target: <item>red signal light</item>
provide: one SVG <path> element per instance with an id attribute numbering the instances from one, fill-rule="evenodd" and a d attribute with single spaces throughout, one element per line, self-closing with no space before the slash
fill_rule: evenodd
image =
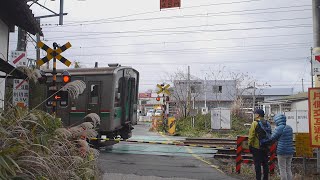
<path id="1" fill-rule="evenodd" d="M 68 76 L 63 76 L 63 82 L 66 83 L 70 82 L 70 77 Z"/>
<path id="2" fill-rule="evenodd" d="M 69 83 L 71 80 L 71 76 L 69 72 L 68 71 L 64 71 L 62 74 L 62 77 L 63 83 Z"/>
<path id="3" fill-rule="evenodd" d="M 160 101 L 160 97 L 159 96 L 155 99 L 158 101 Z"/>

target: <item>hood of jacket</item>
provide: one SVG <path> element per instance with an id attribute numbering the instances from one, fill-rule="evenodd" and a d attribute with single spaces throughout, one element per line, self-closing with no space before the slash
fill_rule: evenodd
<path id="1" fill-rule="evenodd" d="M 274 120 L 277 126 L 282 125 L 286 125 L 286 116 L 283 114 L 277 114 L 274 118 Z"/>

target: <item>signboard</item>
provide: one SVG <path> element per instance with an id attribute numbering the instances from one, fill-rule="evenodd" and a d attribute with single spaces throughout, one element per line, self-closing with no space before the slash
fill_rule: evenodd
<path id="1" fill-rule="evenodd" d="M 214 129 L 218 130 L 225 129 L 231 129 L 231 116 L 230 109 L 224 108 L 215 108 L 211 110 L 211 128 Z"/>
<path id="2" fill-rule="evenodd" d="M 16 67 L 23 66 L 27 66 L 28 60 L 27 61 L 27 56 L 25 51 L 11 51 L 11 63 L 14 64 L 12 65 Z"/>
<path id="3" fill-rule="evenodd" d="M 310 145 L 314 147 L 320 147 L 320 88 L 309 88 L 308 92 L 309 116 L 309 125 L 310 141 Z"/>
<path id="4" fill-rule="evenodd" d="M 312 75 L 320 75 L 320 63 L 319 62 L 315 62 L 313 59 L 313 70 Z"/>
<path id="5" fill-rule="evenodd" d="M 305 133 L 309 133 L 308 113 L 308 111 L 306 110 L 295 110 L 297 111 L 293 111 L 285 112 L 285 115 L 287 119 L 287 124 L 291 126 L 293 130 L 293 133 L 301 133 L 301 132 Z"/>
<path id="6" fill-rule="evenodd" d="M 309 133 L 297 133 L 295 137 L 295 142 L 296 156 L 301 157 L 307 157 L 312 158 L 313 156 L 313 150 L 311 146 L 310 147 Z"/>
<path id="7" fill-rule="evenodd" d="M 15 106 L 24 107 L 28 107 L 29 105 L 29 83 L 25 80 L 18 79 L 14 79 L 13 86 L 13 105 Z"/>
<path id="8" fill-rule="evenodd" d="M 160 9 L 171 8 L 177 7 L 181 7 L 181 0 L 160 0 Z"/>
<path id="9" fill-rule="evenodd" d="M 151 93 L 139 93 L 139 98 L 151 98 Z"/>

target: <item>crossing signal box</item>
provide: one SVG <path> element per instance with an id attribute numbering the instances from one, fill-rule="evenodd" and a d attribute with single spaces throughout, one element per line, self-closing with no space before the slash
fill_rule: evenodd
<path id="1" fill-rule="evenodd" d="M 61 107 L 65 107 L 68 106 L 68 100 L 69 94 L 68 96 L 68 91 L 60 91 L 56 93 L 55 92 L 57 91 L 52 90 L 48 90 L 47 93 L 47 98 L 50 98 L 47 101 L 47 106 L 52 106 L 53 101 L 58 102 L 59 102 L 59 103 Z"/>
<path id="2" fill-rule="evenodd" d="M 68 97 L 68 91 L 60 91 L 60 99 L 61 97 L 60 102 L 60 106 L 64 107 L 68 106 L 68 99 L 69 95 Z"/>

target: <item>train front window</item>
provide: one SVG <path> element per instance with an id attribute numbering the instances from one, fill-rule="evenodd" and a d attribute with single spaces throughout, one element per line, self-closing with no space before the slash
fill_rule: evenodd
<path id="1" fill-rule="evenodd" d="M 98 104 L 99 90 L 99 85 L 93 84 L 92 86 L 91 84 L 90 91 L 91 91 L 90 94 L 90 103 L 93 104 Z"/>

